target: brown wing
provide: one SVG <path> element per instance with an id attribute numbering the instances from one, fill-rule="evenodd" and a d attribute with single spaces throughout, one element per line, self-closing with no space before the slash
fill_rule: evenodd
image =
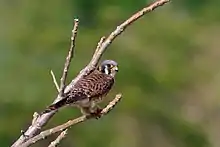
<path id="1" fill-rule="evenodd" d="M 108 75 L 102 73 L 97 70 L 96 70 L 89 75 L 79 80 L 76 84 L 69 92 L 65 94 L 65 100 L 66 104 L 72 104 L 84 99 L 88 98 L 91 99 L 102 96 L 108 93 L 114 83 L 114 78 Z"/>
<path id="2" fill-rule="evenodd" d="M 108 93 L 114 83 L 114 78 L 108 75 L 102 73 L 96 70 L 94 72 L 78 81 L 72 90 L 66 95 L 69 103 L 73 103 L 86 98 L 90 98 L 90 99 L 102 96 Z"/>
<path id="3" fill-rule="evenodd" d="M 79 80 L 73 88 L 67 93 L 65 93 L 65 98 L 47 107 L 47 109 L 42 113 L 47 113 L 53 110 L 59 109 L 61 107 L 65 105 L 72 104 L 79 102 L 82 100 L 89 98 L 90 100 L 93 99 L 98 98 L 102 96 L 107 94 L 113 85 L 114 83 L 114 78 L 108 75 L 102 73 L 96 70 L 94 72 L 87 76 Z"/>

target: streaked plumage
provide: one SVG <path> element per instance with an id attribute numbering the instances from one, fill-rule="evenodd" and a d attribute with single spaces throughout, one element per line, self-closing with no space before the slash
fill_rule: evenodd
<path id="1" fill-rule="evenodd" d="M 65 93 L 65 95 L 63 99 L 49 106 L 43 113 L 46 113 L 60 108 L 67 105 L 71 105 L 79 107 L 82 111 L 83 113 L 88 114 L 95 113 L 98 109 L 96 104 L 102 101 L 102 98 L 109 92 L 112 87 L 114 83 L 114 79 L 115 75 L 118 70 L 116 61 L 111 60 L 104 60 L 98 68 L 91 73 L 85 77 L 79 80 L 75 85 L 69 92 Z"/>

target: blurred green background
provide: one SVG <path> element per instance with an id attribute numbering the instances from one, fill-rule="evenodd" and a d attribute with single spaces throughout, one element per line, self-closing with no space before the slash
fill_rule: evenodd
<path id="1" fill-rule="evenodd" d="M 173 0 L 172 2 L 147 15 L 128 28 L 122 35 L 118 37 L 108 49 L 103 58 L 116 60 L 119 64 L 119 70 L 115 87 L 108 96 L 106 103 L 117 93 L 123 93 L 123 99 L 111 113 L 99 120 L 94 120 L 72 127 L 68 135 L 59 146 L 72 147 L 194 147 L 220 147 L 220 49 L 220 0 Z M 109 34 L 118 25 L 138 10 L 152 2 L 144 0 L 93 0 L 23 0 L 19 1 L 13 0 L 0 0 L 0 70 L 0 139 L 1 147 L 9 146 L 18 138 L 21 129 L 26 129 L 31 122 L 33 112 L 42 110 L 53 101 L 57 94 L 49 72 L 52 68 L 58 79 L 61 74 L 66 55 L 69 48 L 71 31 L 74 18 L 80 18 L 80 23 L 76 45 L 75 57 L 72 63 L 68 79 L 69 82 L 89 61 L 100 37 Z M 67 108 L 61 110 L 49 123 L 46 128 L 58 125 L 80 115 L 79 110 L 72 108 Z M 34 147 L 45 146 L 57 136 L 54 135 L 46 140 L 37 143 Z"/>

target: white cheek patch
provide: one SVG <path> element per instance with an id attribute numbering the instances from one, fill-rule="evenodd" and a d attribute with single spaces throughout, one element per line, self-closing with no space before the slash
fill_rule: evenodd
<path id="1" fill-rule="evenodd" d="M 110 74 L 109 71 L 108 67 L 106 65 L 104 70 L 105 74 Z"/>

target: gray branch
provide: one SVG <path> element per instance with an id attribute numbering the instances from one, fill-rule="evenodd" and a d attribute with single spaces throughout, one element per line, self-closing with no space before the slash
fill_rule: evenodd
<path id="1" fill-rule="evenodd" d="M 80 72 L 76 78 L 72 80 L 70 84 L 69 85 L 65 87 L 65 78 L 61 80 L 61 84 L 63 80 L 63 84 L 60 85 L 60 89 L 66 88 L 64 90 L 65 93 L 69 91 L 76 83 L 76 82 L 84 76 L 87 75 L 93 71 L 96 67 L 100 59 L 105 51 L 115 38 L 119 35 L 130 25 L 143 16 L 147 13 L 152 11 L 156 8 L 165 4 L 169 2 L 171 0 L 159 0 L 144 8 L 133 15 L 116 28 L 106 39 L 102 41 L 100 46 L 98 45 L 96 50 L 91 60 L 87 66 L 82 70 Z M 57 111 L 53 111 L 51 112 L 38 117 L 36 120 L 36 117 L 32 124 L 23 135 L 21 135 L 19 139 L 11 146 L 13 147 L 17 147 L 31 138 L 39 132 L 43 126 L 45 126 L 50 119 L 56 112 Z M 68 70 L 69 66 L 68 64 L 67 70 L 64 69 L 64 77 L 66 77 Z M 63 97 L 59 94 L 55 100 L 56 101 L 62 98 Z M 71 61 L 70 59 L 69 62 Z"/>
<path id="2" fill-rule="evenodd" d="M 30 146 L 30 145 L 35 143 L 40 140 L 44 139 L 49 136 L 55 133 L 60 132 L 69 128 L 72 126 L 85 121 L 90 119 L 94 117 L 93 115 L 88 116 L 82 115 L 84 116 L 81 116 L 72 120 L 70 120 L 67 122 L 61 125 L 59 125 L 55 127 L 44 131 L 30 139 L 21 145 L 20 147 L 26 147 Z M 115 107 L 117 103 L 121 100 L 122 96 L 121 94 L 117 94 L 113 100 L 101 111 L 101 117 L 107 114 Z"/>

